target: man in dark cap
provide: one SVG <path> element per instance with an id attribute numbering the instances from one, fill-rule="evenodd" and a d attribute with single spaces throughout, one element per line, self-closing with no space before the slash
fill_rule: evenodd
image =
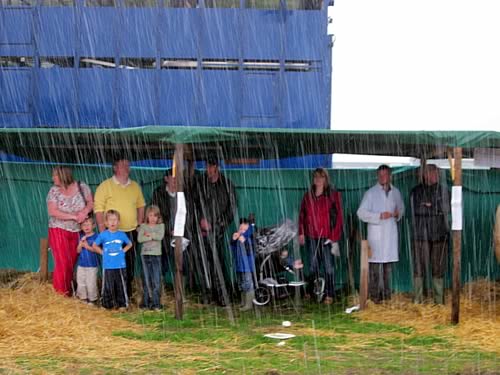
<path id="1" fill-rule="evenodd" d="M 229 303 L 225 286 L 230 279 L 222 274 L 226 271 L 224 259 L 228 243 L 224 237 L 227 227 L 232 223 L 237 205 L 235 192 L 232 182 L 220 173 L 218 160 L 210 156 L 207 161 L 205 173 L 197 178 L 193 198 L 195 205 L 195 221 L 198 231 L 199 246 L 197 246 L 199 253 L 197 262 L 200 266 L 202 289 L 206 291 L 203 296 L 204 302 L 213 301 L 223 305 Z"/>

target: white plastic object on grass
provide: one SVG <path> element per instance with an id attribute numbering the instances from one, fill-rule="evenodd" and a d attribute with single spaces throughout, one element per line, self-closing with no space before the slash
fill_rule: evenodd
<path id="1" fill-rule="evenodd" d="M 265 334 L 264 337 L 275 339 L 284 340 L 289 339 L 295 337 L 295 335 L 294 334 L 282 333 L 273 333 L 269 334 Z"/>
<path id="2" fill-rule="evenodd" d="M 359 304 L 346 309 L 345 312 L 345 313 L 350 314 L 353 312 L 361 310 L 360 309 L 360 305 Z"/>
<path id="3" fill-rule="evenodd" d="M 289 327 L 293 324 L 289 321 L 283 321 L 282 324 L 283 327 Z"/>

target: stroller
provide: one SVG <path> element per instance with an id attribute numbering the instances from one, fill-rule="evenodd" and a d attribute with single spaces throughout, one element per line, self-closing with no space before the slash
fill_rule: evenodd
<path id="1" fill-rule="evenodd" d="M 263 306 L 270 302 L 271 298 L 278 299 L 289 297 L 291 288 L 304 287 L 305 281 L 290 281 L 285 276 L 287 272 L 296 278 L 296 274 L 293 269 L 292 265 L 288 263 L 288 251 L 287 247 L 290 242 L 297 234 L 297 225 L 288 219 L 281 224 L 275 226 L 259 229 L 255 235 L 256 258 L 258 277 L 256 281 L 255 298 L 253 301 L 254 305 Z"/>

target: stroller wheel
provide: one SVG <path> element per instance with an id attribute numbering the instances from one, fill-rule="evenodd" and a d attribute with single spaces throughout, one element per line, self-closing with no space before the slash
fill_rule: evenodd
<path id="1" fill-rule="evenodd" d="M 268 304 L 270 300 L 271 296 L 270 292 L 267 288 L 263 287 L 258 287 L 255 291 L 255 297 L 253 301 L 254 305 L 262 306 Z"/>

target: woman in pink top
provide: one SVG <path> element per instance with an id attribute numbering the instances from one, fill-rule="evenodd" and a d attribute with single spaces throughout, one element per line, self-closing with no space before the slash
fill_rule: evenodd
<path id="1" fill-rule="evenodd" d="M 59 293 L 68 296 L 71 294 L 71 285 L 73 277 L 73 270 L 77 257 L 78 234 L 80 230 L 80 225 L 93 209 L 93 201 L 92 194 L 89 187 L 85 183 L 81 183 L 74 180 L 70 168 L 63 166 L 57 166 L 53 169 L 52 178 L 54 184 L 49 191 L 46 199 L 47 203 L 49 219 L 49 228 L 48 233 L 49 245 L 52 251 L 54 260 L 53 285 L 54 289 Z"/>

